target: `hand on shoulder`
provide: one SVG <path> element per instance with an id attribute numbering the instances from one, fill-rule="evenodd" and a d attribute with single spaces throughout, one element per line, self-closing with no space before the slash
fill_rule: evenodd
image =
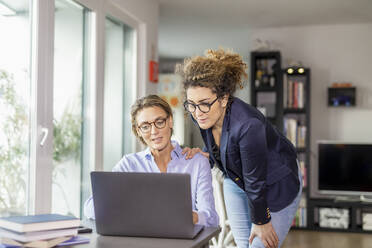
<path id="1" fill-rule="evenodd" d="M 202 154 L 204 156 L 209 159 L 209 153 L 205 152 L 203 152 L 200 148 L 196 147 L 196 148 L 185 147 L 182 151 L 183 156 L 185 153 L 186 155 L 185 159 L 191 159 L 198 153 Z"/>

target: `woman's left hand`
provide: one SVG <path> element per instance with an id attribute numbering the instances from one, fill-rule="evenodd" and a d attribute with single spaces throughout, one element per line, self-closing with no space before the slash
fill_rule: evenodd
<path id="1" fill-rule="evenodd" d="M 260 238 L 266 248 L 277 248 L 279 245 L 279 240 L 277 235 L 270 221 L 268 223 L 261 225 L 252 224 L 251 235 L 250 233 L 249 241 L 250 245 L 252 244 L 253 240 L 256 236 Z"/>
<path id="2" fill-rule="evenodd" d="M 196 155 L 194 154 L 200 153 L 207 158 L 209 158 L 209 153 L 205 152 L 204 152 L 199 148 L 193 148 L 185 147 L 182 151 L 183 156 L 185 153 L 186 155 L 186 159 L 190 159 L 194 157 Z"/>

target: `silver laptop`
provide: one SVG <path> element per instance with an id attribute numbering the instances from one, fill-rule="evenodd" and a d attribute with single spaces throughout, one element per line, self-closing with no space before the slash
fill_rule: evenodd
<path id="1" fill-rule="evenodd" d="M 102 235 L 125 236 L 155 237 L 164 238 L 179 238 L 192 239 L 202 230 L 203 226 L 199 225 L 194 225 L 192 219 L 192 208 L 190 174 L 160 173 L 136 173 L 114 172 L 91 172 L 91 178 L 97 233 Z"/>

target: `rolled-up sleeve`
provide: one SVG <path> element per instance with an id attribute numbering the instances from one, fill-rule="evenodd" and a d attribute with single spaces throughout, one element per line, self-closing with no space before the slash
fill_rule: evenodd
<path id="1" fill-rule="evenodd" d="M 84 214 L 86 218 L 91 219 L 95 219 L 94 206 L 93 202 L 93 198 L 91 195 L 86 201 L 84 204 Z"/>
<path id="2" fill-rule="evenodd" d="M 198 216 L 198 224 L 206 226 L 218 226 L 219 222 L 219 218 L 217 213 L 215 209 L 215 203 L 213 194 L 212 179 L 211 171 L 210 166 L 208 159 L 201 155 L 200 154 L 199 164 L 197 172 L 198 173 L 197 177 L 196 200 L 196 208 Z"/>
<path id="3" fill-rule="evenodd" d="M 86 218 L 95 220 L 95 214 L 94 207 L 93 196 L 91 196 L 85 201 L 84 206 L 84 214 Z M 112 171 L 115 172 L 123 172 L 128 171 L 127 167 L 128 161 L 126 157 L 125 156 L 113 167 Z"/>

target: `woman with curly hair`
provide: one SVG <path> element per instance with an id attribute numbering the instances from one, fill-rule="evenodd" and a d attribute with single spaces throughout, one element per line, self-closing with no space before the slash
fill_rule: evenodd
<path id="1" fill-rule="evenodd" d="M 299 204 L 302 190 L 302 183 L 295 148 L 258 110 L 233 95 L 238 87 L 242 88 L 242 78 L 247 77 L 246 66 L 240 55 L 221 49 L 217 50 L 208 50 L 205 56 L 197 56 L 185 59 L 184 63 L 177 65 L 177 73 L 181 75 L 186 99 L 184 106 L 200 129 L 201 134 L 205 144 L 204 154 L 209 157 L 211 164 L 216 164 L 225 176 L 224 185 L 225 204 L 230 225 L 238 247 L 280 247 L 289 230 Z"/>

